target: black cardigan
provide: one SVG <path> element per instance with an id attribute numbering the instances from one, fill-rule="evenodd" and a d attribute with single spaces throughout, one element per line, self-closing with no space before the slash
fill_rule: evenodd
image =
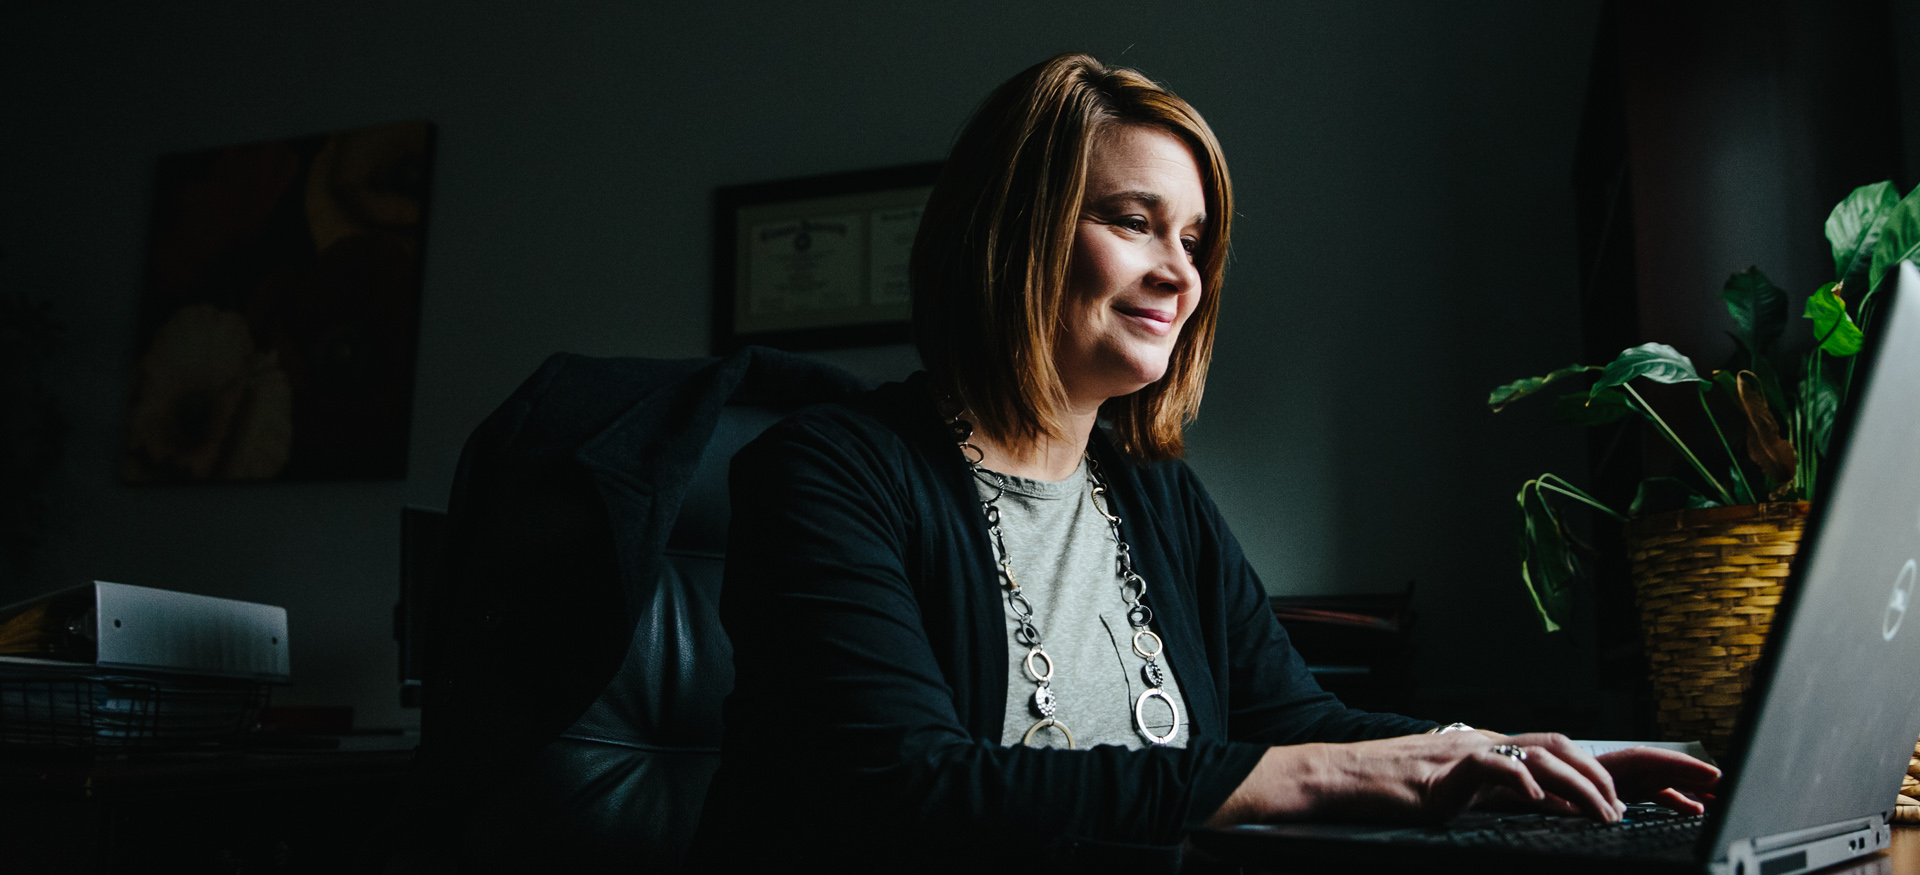
<path id="1" fill-rule="evenodd" d="M 1115 490 L 1120 516 L 1191 722 L 1188 747 L 1066 751 L 1000 747 L 1007 679 L 1005 622 L 980 509 L 960 456 L 918 376 L 908 384 L 889 384 L 850 403 L 812 408 L 779 423 L 736 456 L 731 473 L 733 520 L 720 615 L 735 648 L 736 684 L 726 703 L 723 763 L 710 791 L 694 851 L 695 864 L 714 868 L 781 867 L 812 859 L 850 869 L 971 869 L 1011 863 L 1120 865 L 1127 871 L 1178 867 L 1178 844 L 1224 802 L 1270 745 L 1375 738 L 1426 731 L 1433 723 L 1348 709 L 1318 687 L 1273 616 L 1263 588 L 1194 473 L 1183 463 L 1130 464 L 1097 432 L 1090 448 Z"/>

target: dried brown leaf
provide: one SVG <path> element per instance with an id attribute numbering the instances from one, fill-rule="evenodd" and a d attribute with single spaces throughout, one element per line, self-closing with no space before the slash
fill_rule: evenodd
<path id="1" fill-rule="evenodd" d="M 1736 377 L 1737 392 L 1747 424 L 1746 443 L 1749 456 L 1769 478 L 1778 483 L 1790 482 L 1794 477 L 1798 460 L 1793 446 L 1782 436 L 1777 422 L 1768 404 L 1758 377 L 1752 371 L 1740 371 Z"/>

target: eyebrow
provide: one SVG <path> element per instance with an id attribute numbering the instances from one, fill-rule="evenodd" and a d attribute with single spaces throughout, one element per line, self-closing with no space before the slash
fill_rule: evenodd
<path id="1" fill-rule="evenodd" d="M 1098 210 L 1109 210 L 1130 202 L 1137 203 L 1150 209 L 1161 206 L 1165 199 L 1157 193 L 1141 190 L 1129 190 L 1110 193 L 1087 201 L 1088 208 Z M 1207 216 L 1202 213 L 1195 216 L 1193 222 L 1204 226 L 1207 222 Z"/>

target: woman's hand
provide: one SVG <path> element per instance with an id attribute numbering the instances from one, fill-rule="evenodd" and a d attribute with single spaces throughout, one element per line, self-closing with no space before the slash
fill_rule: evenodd
<path id="1" fill-rule="evenodd" d="M 1316 744 L 1272 748 L 1208 824 L 1215 826 L 1332 814 L 1381 819 L 1446 819 L 1482 800 L 1498 796 L 1521 799 L 1552 811 L 1583 815 L 1606 822 L 1618 821 L 1626 809 L 1612 770 L 1618 770 L 1628 799 L 1660 801 L 1684 812 L 1701 810 L 1684 792 L 1705 792 L 1717 779 L 1719 770 L 1681 754 L 1641 747 L 1609 755 L 1603 764 L 1560 734 L 1503 735 L 1481 731 L 1412 736 L 1347 744 Z M 1516 745 L 1527 753 L 1524 760 L 1495 751 L 1499 745 Z"/>
<path id="2" fill-rule="evenodd" d="M 1680 752 L 1650 747 L 1635 747 L 1601 755 L 1596 759 L 1611 774 L 1620 797 L 1627 802 L 1655 802 L 1685 814 L 1701 814 L 1706 808 L 1694 796 L 1709 798 L 1722 773 L 1718 768 Z"/>

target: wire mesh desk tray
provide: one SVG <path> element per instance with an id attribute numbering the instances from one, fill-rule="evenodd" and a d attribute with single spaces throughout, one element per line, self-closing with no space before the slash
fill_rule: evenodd
<path id="1" fill-rule="evenodd" d="M 96 667 L 7 660 L 0 663 L 0 745 L 76 749 L 109 752 L 188 746 L 239 740 L 257 725 L 271 688 L 257 681 L 178 675 L 109 672 Z"/>

